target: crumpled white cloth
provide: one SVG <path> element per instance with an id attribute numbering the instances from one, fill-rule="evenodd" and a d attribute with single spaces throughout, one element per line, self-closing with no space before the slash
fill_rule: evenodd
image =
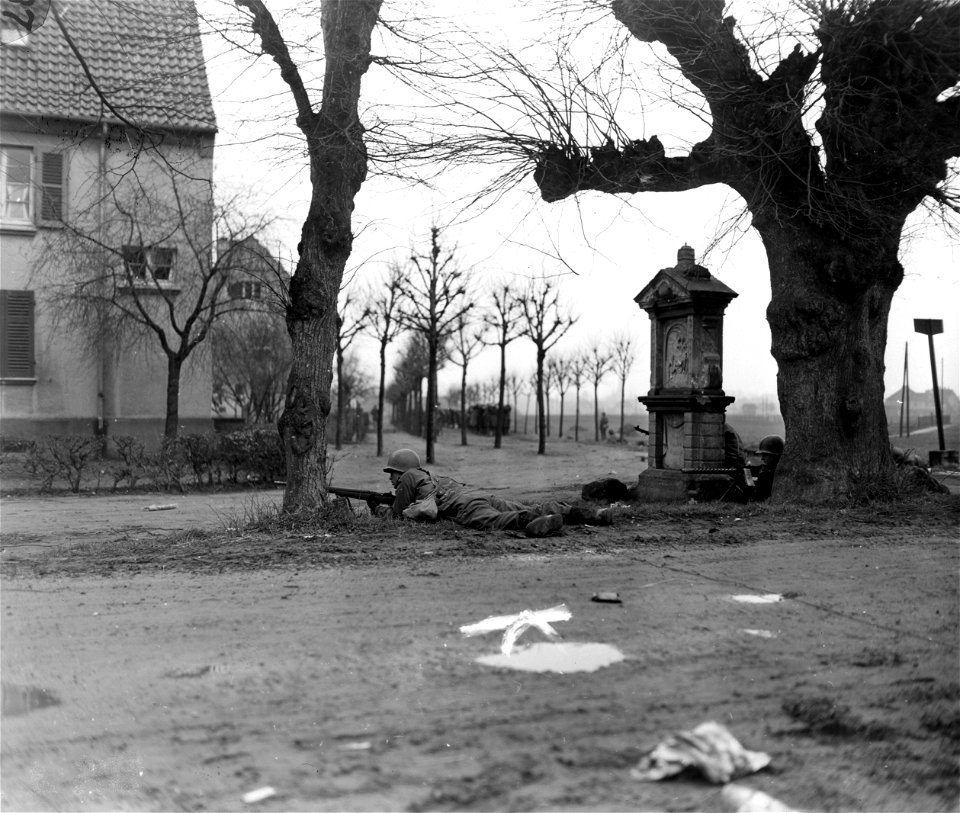
<path id="1" fill-rule="evenodd" d="M 659 744 L 630 771 L 633 778 L 648 781 L 655 781 L 674 776 L 690 766 L 697 769 L 711 782 L 722 784 L 736 778 L 751 774 L 767 766 L 771 760 L 769 754 L 746 750 L 728 730 L 716 722 L 710 721 L 701 724 L 691 731 L 678 731 Z"/>
<path id="2" fill-rule="evenodd" d="M 550 623 L 569 620 L 572 615 L 564 603 L 547 609 L 536 611 L 526 609 L 518 614 L 489 617 L 481 622 L 460 626 L 460 632 L 466 636 L 473 636 L 495 631 L 505 630 L 501 645 L 501 651 L 505 656 L 511 653 L 518 637 L 530 627 L 536 627 L 549 638 L 560 637 Z"/>

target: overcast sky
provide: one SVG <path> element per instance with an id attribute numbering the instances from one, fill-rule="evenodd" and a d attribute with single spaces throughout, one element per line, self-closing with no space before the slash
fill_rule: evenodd
<path id="1" fill-rule="evenodd" d="M 412 248 L 425 248 L 432 223 L 444 225 L 443 243 L 456 249 L 461 265 L 475 270 L 478 278 L 515 278 L 520 285 L 529 275 L 560 273 L 560 296 L 577 322 L 556 349 L 566 355 L 626 331 L 638 342 L 637 362 L 627 384 L 628 413 L 649 387 L 650 321 L 632 299 L 659 269 L 675 265 L 678 249 L 686 243 L 694 248 L 701 263 L 739 295 L 726 310 L 724 340 L 724 390 L 741 401 L 776 400 L 776 365 L 770 354 L 770 332 L 764 314 L 771 293 L 766 259 L 757 233 L 744 226 L 703 256 L 739 204 L 735 192 L 720 186 L 682 193 L 617 196 L 589 193 L 552 205 L 541 201 L 531 178 L 523 179 L 512 192 L 462 215 L 463 195 L 483 186 L 486 170 L 475 168 L 446 173 L 429 190 L 371 176 L 356 199 L 356 239 L 349 269 L 358 285 L 382 278 L 389 260 L 407 257 Z M 209 75 L 219 127 L 215 160 L 217 183 L 225 190 L 248 189 L 256 207 L 277 215 L 270 246 L 292 262 L 310 192 L 306 160 L 282 149 L 296 139 L 293 104 L 273 64 L 264 59 L 255 65 L 218 55 L 219 44 L 208 42 L 211 59 Z M 935 226 L 920 227 L 920 216 L 900 252 L 907 276 L 893 302 L 886 356 L 885 390 L 888 394 L 901 389 L 905 343 L 909 345 L 911 389 L 922 391 L 932 386 L 926 338 L 913 332 L 913 318 L 942 318 L 946 333 L 935 338 L 938 376 L 943 372 L 942 387 L 958 388 L 958 273 L 960 250 Z M 491 40 L 522 37 L 524 26 L 505 23 L 500 5 L 497 12 L 474 21 Z M 534 370 L 533 344 L 520 338 L 508 347 L 508 370 L 528 377 Z M 679 127 L 671 112 L 645 110 L 639 138 L 657 133 L 671 151 L 670 133 L 658 127 Z M 375 66 L 364 80 L 364 102 L 382 104 L 395 93 Z M 470 381 L 488 381 L 498 373 L 498 352 L 492 347 L 470 366 Z M 612 376 L 601 392 L 603 409 L 619 412 L 619 389 Z M 300 34 L 319 23 L 291 15 L 280 22 Z M 452 366 L 441 374 L 440 394 L 459 382 L 459 369 Z M 372 339 L 360 346 L 375 381 L 377 359 Z M 697 139 L 696 124 L 688 123 L 673 142 L 679 152 L 683 139 Z M 447 2 L 439 7 L 448 13 L 454 6 Z"/>

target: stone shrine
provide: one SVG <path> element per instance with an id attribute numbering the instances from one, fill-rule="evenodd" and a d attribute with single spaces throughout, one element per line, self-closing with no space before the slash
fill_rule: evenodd
<path id="1" fill-rule="evenodd" d="M 722 388 L 724 309 L 737 293 L 713 277 L 706 268 L 697 264 L 694 249 L 685 244 L 678 252 L 677 266 L 660 270 L 634 299 L 651 318 L 651 387 L 647 396 L 638 399 L 649 411 L 649 466 L 632 490 L 634 498 L 644 500 L 720 497 L 730 485 L 730 478 L 715 470 L 724 466 L 724 428 L 726 407 L 736 399 L 725 394 Z"/>

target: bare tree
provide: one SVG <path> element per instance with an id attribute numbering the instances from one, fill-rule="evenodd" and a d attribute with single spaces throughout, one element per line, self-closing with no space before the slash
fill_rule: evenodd
<path id="1" fill-rule="evenodd" d="M 608 7 L 634 42 L 658 44 L 667 56 L 657 84 L 662 98 L 687 107 L 709 129 L 704 139 L 670 156 L 658 137 L 632 138 L 612 117 L 630 106 L 624 99 L 562 77 L 551 83 L 536 76 L 528 101 L 539 140 L 534 177 L 544 200 L 555 201 L 589 189 L 617 195 L 681 191 L 725 183 L 741 196 L 766 250 L 773 293 L 767 312 L 778 369 L 778 391 L 788 442 L 777 476 L 778 488 L 818 498 L 845 489 L 851 478 L 885 478 L 893 468 L 883 398 L 884 354 L 891 301 L 905 275 L 898 254 L 907 218 L 922 205 L 934 206 L 955 231 L 959 207 L 954 159 L 960 155 L 960 93 L 960 3 L 937 0 L 797 2 L 794 17 L 771 18 L 773 24 L 739 27 L 720 0 L 612 0 Z M 623 79 L 632 66 L 627 57 L 609 60 Z M 530 144 L 524 135 L 512 144 Z"/>
<path id="2" fill-rule="evenodd" d="M 575 389 L 575 431 L 574 438 L 576 442 L 579 442 L 580 396 L 582 385 L 584 383 L 588 365 L 588 359 L 582 353 L 578 352 L 571 357 L 569 364 L 569 370 L 570 380 Z"/>
<path id="3" fill-rule="evenodd" d="M 507 385 L 512 397 L 513 409 L 513 430 L 515 434 L 519 431 L 519 398 L 523 391 L 525 386 L 523 379 L 515 374 L 511 374 L 507 380 Z"/>
<path id="4" fill-rule="evenodd" d="M 76 211 L 48 241 L 34 271 L 47 292 L 54 327 L 67 327 L 93 348 L 111 344 L 117 354 L 138 346 L 158 350 L 167 361 L 164 436 L 171 439 L 178 433 L 181 378 L 186 362 L 202 348 L 214 324 L 228 313 L 249 309 L 247 302 L 230 296 L 232 253 L 217 254 L 214 232 L 229 243 L 239 243 L 261 232 L 267 223 L 261 219 L 245 219 L 242 208 L 230 204 L 214 211 L 211 185 L 185 176 L 186 165 L 175 167 L 164 157 L 150 151 L 128 159 L 117 172 L 104 171 L 101 179 L 106 188 L 88 210 Z"/>
<path id="5" fill-rule="evenodd" d="M 636 359 L 636 346 L 633 337 L 625 332 L 620 332 L 611 340 L 610 351 L 613 371 L 617 374 L 620 382 L 620 420 L 619 437 L 621 444 L 624 439 L 625 411 L 625 392 L 627 379 Z"/>
<path id="6" fill-rule="evenodd" d="M 611 368 L 613 361 L 612 357 L 599 341 L 594 341 L 589 350 L 586 359 L 586 371 L 590 381 L 593 385 L 594 399 L 595 442 L 600 441 L 600 425 L 598 392 L 600 383 Z"/>
<path id="7" fill-rule="evenodd" d="M 565 395 L 570 383 L 570 361 L 561 356 L 549 358 L 548 365 L 552 379 L 556 383 L 560 400 L 560 410 L 559 419 L 558 438 L 563 439 L 564 435 L 563 429 L 564 425 L 564 413 Z"/>
<path id="8" fill-rule="evenodd" d="M 505 281 L 494 286 L 491 295 L 493 305 L 483 313 L 484 322 L 495 332 L 495 338 L 486 343 L 499 347 L 500 361 L 498 396 L 498 416 L 504 413 L 506 383 L 506 350 L 508 345 L 522 334 L 522 325 L 523 309 L 522 304 L 514 294 L 510 285 Z M 502 447 L 502 421 L 498 419 L 495 431 L 494 447 L 498 449 Z"/>
<path id="9" fill-rule="evenodd" d="M 524 434 L 528 434 L 528 426 L 530 399 L 537 391 L 537 386 L 538 378 L 536 369 L 533 374 L 526 380 L 524 384 L 527 397 L 525 405 Z M 538 417 L 539 413 L 536 401 L 535 402 L 535 411 L 536 425 L 539 425 Z"/>
<path id="10" fill-rule="evenodd" d="M 336 345 L 337 401 L 337 409 L 335 431 L 335 449 L 342 450 L 343 417 L 348 400 L 344 379 L 344 359 L 347 351 L 357 336 L 365 329 L 369 316 L 365 306 L 358 305 L 353 294 L 347 291 L 340 307 L 338 315 Z"/>
<path id="11" fill-rule="evenodd" d="M 304 138 L 311 171 L 312 197 L 302 232 L 297 266 L 291 283 L 287 322 L 293 349 L 293 361 L 284 412 L 278 424 L 288 462 L 283 508 L 288 512 L 304 511 L 323 501 L 326 495 L 327 451 L 326 419 L 329 413 L 333 358 L 336 350 L 338 329 L 337 301 L 346 264 L 353 247 L 352 215 L 354 200 L 367 174 L 367 152 L 358 109 L 362 79 L 371 62 L 371 35 L 379 15 L 382 0 L 322 0 L 320 17 L 325 61 L 320 104 L 317 108 L 273 16 L 261 0 L 235 0 L 237 7 L 247 10 L 250 29 L 259 40 L 263 52 L 272 58 L 289 89 L 296 109 L 296 123 Z"/>
<path id="12" fill-rule="evenodd" d="M 365 325 L 365 330 L 377 340 L 379 348 L 379 378 L 376 423 L 376 454 L 379 458 L 383 453 L 383 422 L 386 388 L 386 351 L 391 342 L 397 338 L 401 331 L 401 327 L 398 317 L 400 294 L 403 288 L 404 278 L 403 270 L 399 263 L 393 262 L 389 265 L 386 282 L 367 291 L 365 309 L 368 315 Z"/>
<path id="13" fill-rule="evenodd" d="M 434 463 L 434 426 L 437 397 L 437 377 L 438 363 L 443 358 L 443 346 L 460 318 L 472 309 L 472 305 L 467 298 L 469 274 L 458 266 L 454 250 L 444 252 L 440 244 L 440 228 L 434 225 L 431 229 L 429 252 L 425 254 L 413 253 L 410 258 L 411 270 L 402 293 L 403 307 L 400 314 L 400 320 L 404 327 L 422 335 L 426 342 L 428 357 L 426 420 L 426 463 Z"/>
<path id="14" fill-rule="evenodd" d="M 538 417 L 538 454 L 545 454 L 546 444 L 546 421 L 544 407 L 544 385 L 546 354 L 557 343 L 573 324 L 574 320 L 561 305 L 555 282 L 546 276 L 530 281 L 522 301 L 525 322 L 524 333 L 534 343 L 536 350 L 535 388 Z"/>
<path id="15" fill-rule="evenodd" d="M 451 361 L 461 368 L 461 385 L 459 395 L 460 427 L 461 431 L 461 446 L 467 446 L 467 372 L 470 361 L 474 359 L 485 343 L 484 336 L 486 326 L 482 325 L 478 328 L 472 328 L 465 314 L 461 314 L 457 319 L 455 328 L 452 334 L 450 357 Z"/>

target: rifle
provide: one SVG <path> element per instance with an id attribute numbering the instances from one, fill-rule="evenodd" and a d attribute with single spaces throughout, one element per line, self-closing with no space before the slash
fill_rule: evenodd
<path id="1" fill-rule="evenodd" d="M 328 487 L 328 492 L 341 497 L 359 499 L 368 502 L 372 502 L 378 505 L 392 505 L 396 496 L 390 492 L 378 492 L 366 490 L 332 487 Z"/>

